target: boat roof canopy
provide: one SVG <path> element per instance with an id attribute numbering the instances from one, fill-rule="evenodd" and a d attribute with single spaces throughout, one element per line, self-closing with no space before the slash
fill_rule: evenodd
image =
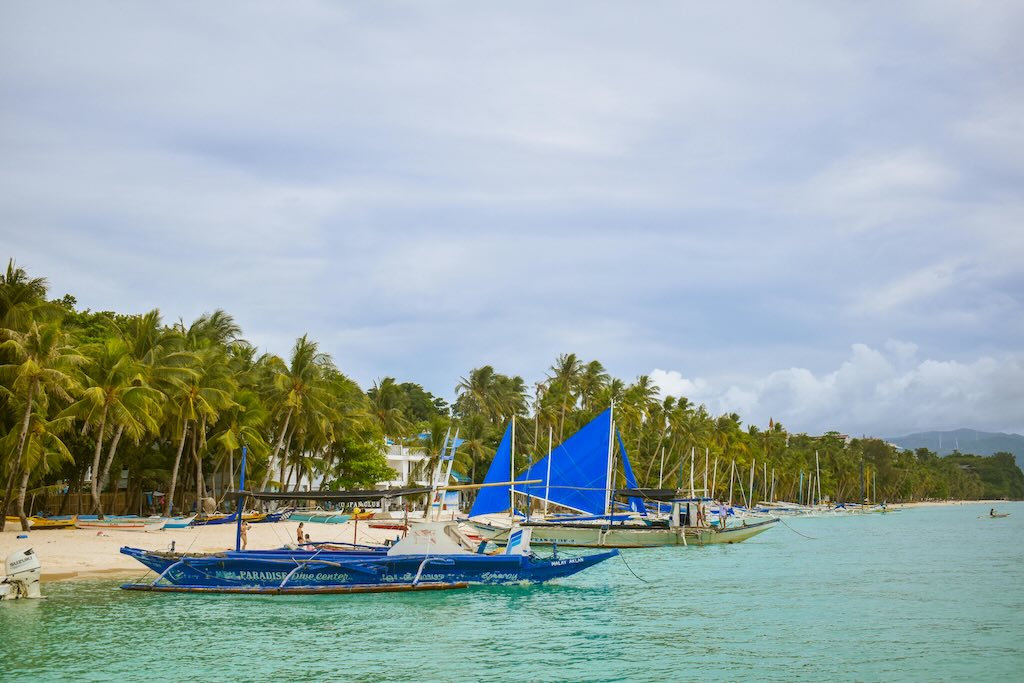
<path id="1" fill-rule="evenodd" d="M 376 501 L 410 495 L 429 493 L 432 489 L 428 487 L 410 487 L 379 490 L 320 491 L 246 491 L 236 492 L 235 496 L 246 496 L 259 500 L 304 500 L 330 502 L 345 502 Z"/>
<path id="2" fill-rule="evenodd" d="M 680 499 L 681 494 L 679 490 L 675 489 L 641 488 L 632 488 L 628 489 L 617 489 L 615 492 L 616 497 L 625 498 L 631 498 L 636 497 L 656 501 L 668 502 Z"/>

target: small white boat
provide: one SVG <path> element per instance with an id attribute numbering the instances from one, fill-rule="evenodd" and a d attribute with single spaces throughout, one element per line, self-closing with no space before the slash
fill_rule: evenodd
<path id="1" fill-rule="evenodd" d="M 90 530 L 94 529 L 99 530 L 146 531 L 155 531 L 163 529 L 169 520 L 164 517 L 146 517 L 112 516 L 101 519 L 78 519 L 75 523 L 76 528 Z"/>
<path id="2" fill-rule="evenodd" d="M 188 528 L 196 518 L 197 515 L 194 514 L 190 516 L 176 517 L 168 519 L 163 529 L 177 529 Z"/>

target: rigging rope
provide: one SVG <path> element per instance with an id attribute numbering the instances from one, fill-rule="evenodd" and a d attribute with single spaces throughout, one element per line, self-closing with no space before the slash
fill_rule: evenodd
<path id="1" fill-rule="evenodd" d="M 628 564 L 625 559 L 624 554 L 620 552 L 618 556 L 622 559 L 623 563 L 633 576 L 642 582 L 646 584 L 650 584 L 651 582 L 644 579 L 635 573 Z"/>
<path id="2" fill-rule="evenodd" d="M 797 531 L 788 525 L 782 517 L 776 518 L 785 526 L 795 533 L 805 538 L 812 540 L 817 540 L 816 537 L 809 536 Z"/>

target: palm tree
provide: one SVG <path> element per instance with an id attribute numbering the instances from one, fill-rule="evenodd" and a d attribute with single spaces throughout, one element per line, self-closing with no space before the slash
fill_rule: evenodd
<path id="1" fill-rule="evenodd" d="M 374 384 L 368 393 L 370 400 L 372 414 L 379 423 L 386 438 L 390 436 L 397 438 L 405 436 L 410 427 L 410 422 L 404 417 L 404 394 L 393 377 L 386 377 Z"/>
<path id="2" fill-rule="evenodd" d="M 468 376 L 461 378 L 455 389 L 457 397 L 456 404 L 456 410 L 459 415 L 464 416 L 479 414 L 492 421 L 496 415 L 501 415 L 494 395 L 496 376 L 493 366 L 487 365 L 482 367 L 471 370 Z"/>
<path id="3" fill-rule="evenodd" d="M 58 308 L 45 300 L 47 289 L 47 280 L 43 278 L 30 278 L 24 269 L 16 267 L 13 259 L 10 259 L 5 273 L 0 274 L 0 328 L 26 332 L 32 321 L 52 320 L 59 312 Z"/>
<path id="4" fill-rule="evenodd" d="M 589 413 L 592 409 L 599 392 L 606 387 L 611 378 L 599 361 L 593 360 L 583 367 L 578 377 L 578 386 L 583 410 Z"/>
<path id="5" fill-rule="evenodd" d="M 26 493 L 31 476 L 45 476 L 61 464 L 75 462 L 73 457 L 59 435 L 71 429 L 74 419 L 70 417 L 59 417 L 49 420 L 42 413 L 34 412 L 30 421 L 30 425 L 24 448 L 24 461 L 18 489 L 17 504 L 17 512 L 23 526 L 23 530 L 28 530 L 25 506 Z M 12 431 L 4 441 L 10 441 L 14 434 Z"/>
<path id="6" fill-rule="evenodd" d="M 282 425 L 260 488 L 266 489 L 273 471 L 272 464 L 278 457 L 282 448 L 293 432 L 288 431 L 294 415 L 305 415 L 314 419 L 328 414 L 331 397 L 327 387 L 326 374 L 335 369 L 329 355 L 319 352 L 317 343 L 303 335 L 296 342 L 292 351 L 290 364 L 286 366 L 281 362 L 272 364 L 273 403 L 277 404 L 276 411 Z M 281 462 L 282 480 L 285 463 L 283 458 Z"/>
<path id="7" fill-rule="evenodd" d="M 33 322 L 26 333 L 6 330 L 7 339 L 0 346 L 0 353 L 6 354 L 15 361 L 0 367 L 0 376 L 13 379 L 9 387 L 2 390 L 25 405 L 18 439 L 10 459 L 8 477 L 1 509 L 6 511 L 15 479 L 21 473 L 23 453 L 30 426 L 31 415 L 36 405 L 45 406 L 50 395 L 69 402 L 78 385 L 72 375 L 74 369 L 86 361 L 70 344 L 68 337 L 56 323 L 41 324 Z M 23 530 L 28 530 L 27 520 L 22 518 Z M 0 531 L 4 529 L 5 518 L 0 520 Z"/>
<path id="8" fill-rule="evenodd" d="M 561 405 L 559 425 L 559 442 L 563 437 L 565 417 L 569 405 L 575 405 L 577 399 L 574 393 L 578 390 L 582 366 L 581 362 L 574 353 L 560 355 L 553 366 L 549 370 L 549 388 L 558 392 L 561 398 Z"/>
<path id="9" fill-rule="evenodd" d="M 90 488 L 94 511 L 102 518 L 104 513 L 100 494 L 105 487 L 122 435 L 126 433 L 137 444 L 146 433 L 157 433 L 162 394 L 144 383 L 143 366 L 129 354 L 129 348 L 122 339 L 112 336 L 103 341 L 86 347 L 85 351 L 89 361 L 84 373 L 86 386 L 79 399 L 62 413 L 84 421 L 96 429 Z M 102 448 L 108 425 L 114 430 L 107 457 L 101 461 Z"/>

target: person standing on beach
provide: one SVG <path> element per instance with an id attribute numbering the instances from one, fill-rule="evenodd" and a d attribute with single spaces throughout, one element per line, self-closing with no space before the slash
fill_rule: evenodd
<path id="1" fill-rule="evenodd" d="M 300 522 L 297 529 L 297 544 L 302 545 L 305 541 L 303 526 L 303 522 Z"/>
<path id="2" fill-rule="evenodd" d="M 249 524 L 246 520 L 242 522 L 240 534 L 241 546 L 244 551 L 247 547 L 247 532 L 249 528 Z"/>

